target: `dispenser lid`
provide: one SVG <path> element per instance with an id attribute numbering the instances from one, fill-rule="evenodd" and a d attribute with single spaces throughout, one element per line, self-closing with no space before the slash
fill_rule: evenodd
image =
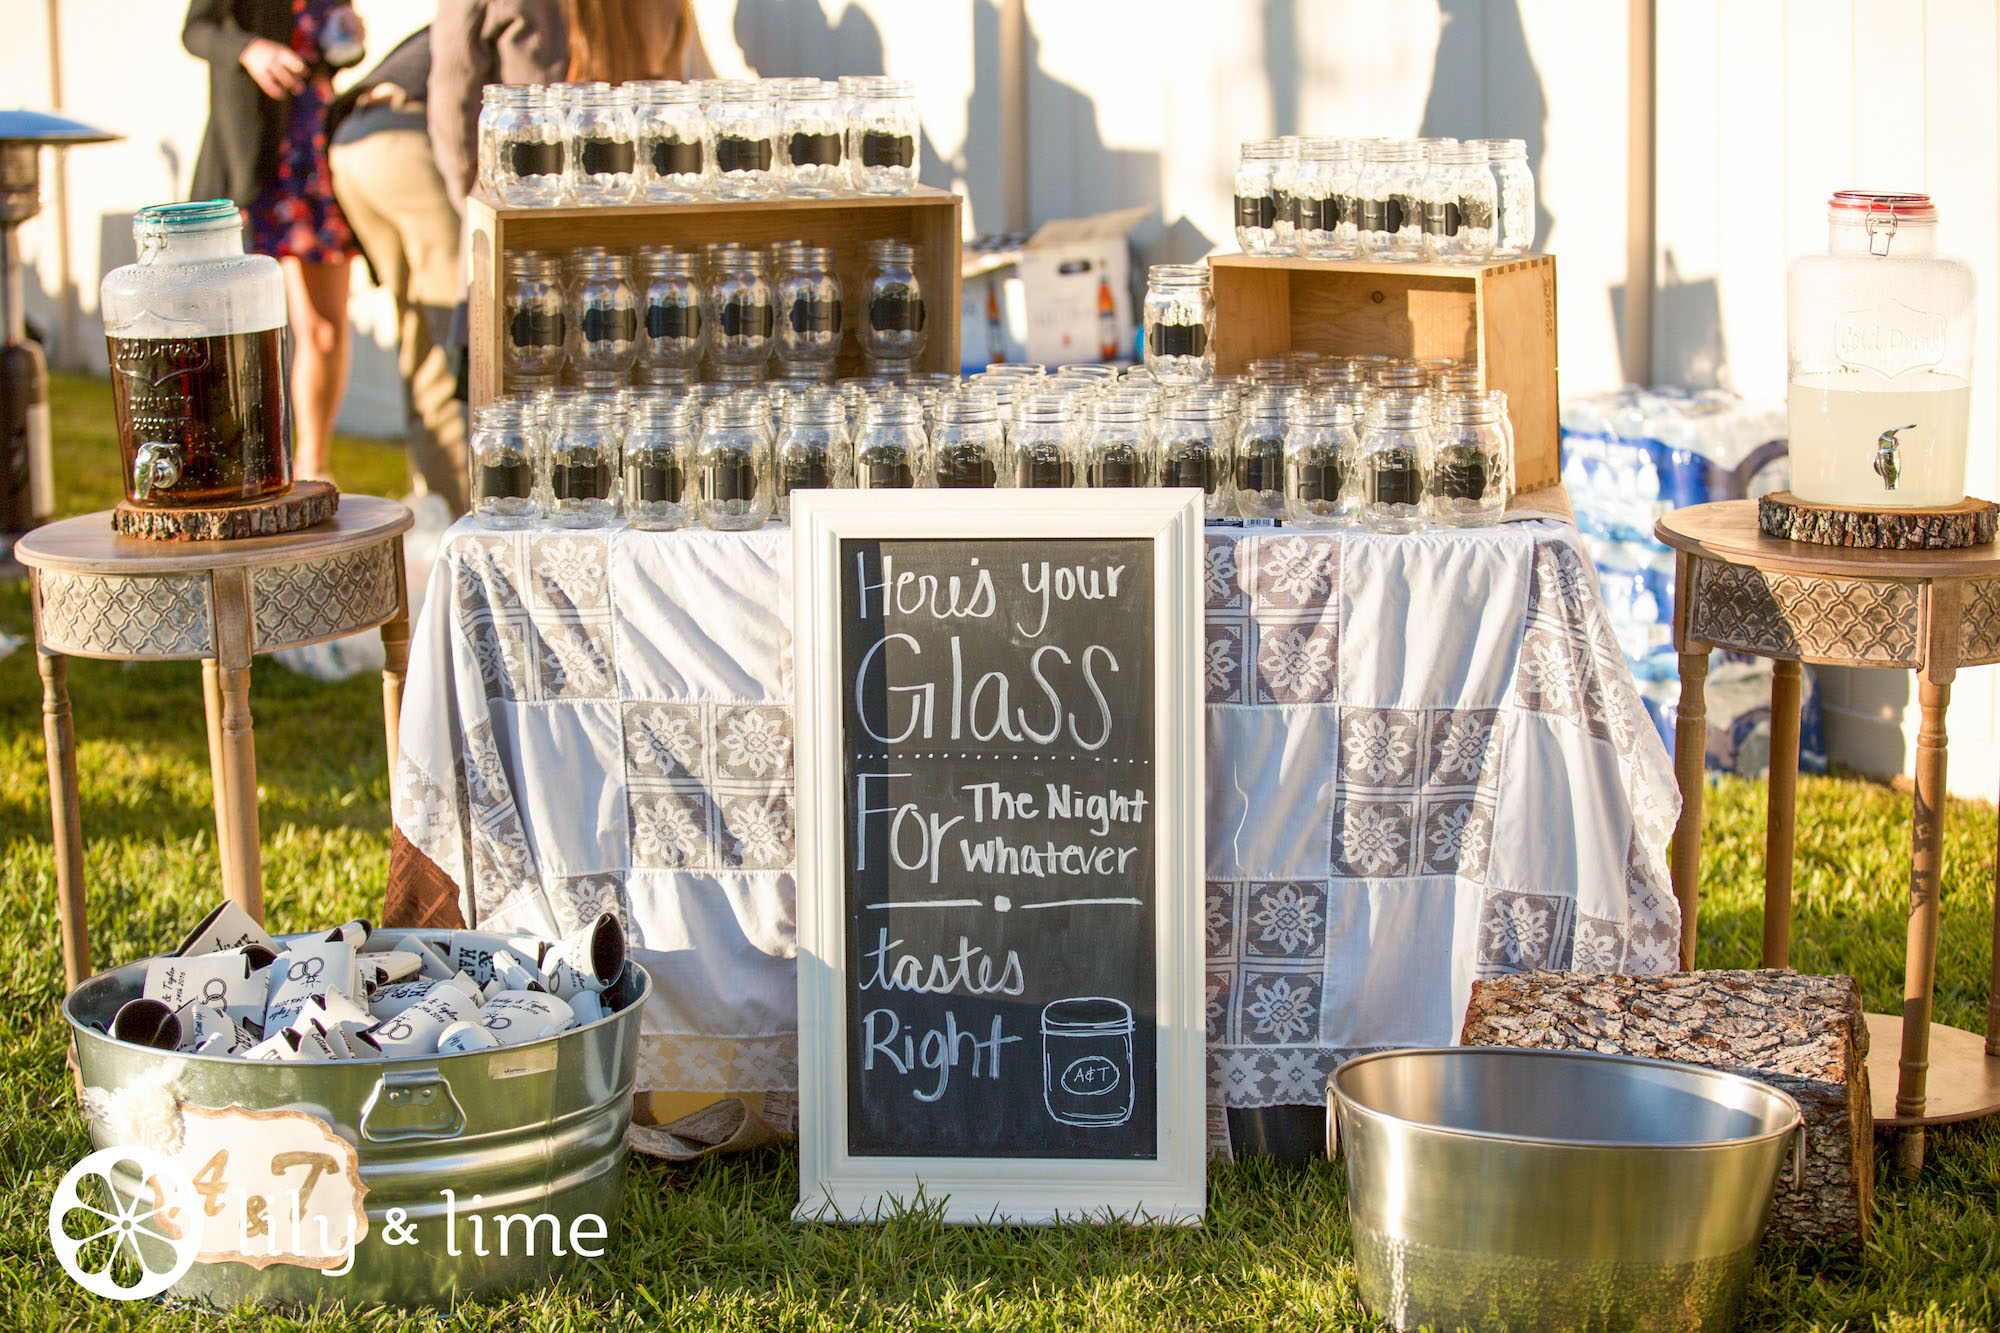
<path id="1" fill-rule="evenodd" d="M 1892 219 L 1898 223 L 1936 222 L 1937 214 L 1930 195 L 1917 192 L 1866 190 L 1839 190 L 1828 199 L 1828 208 L 1838 217 L 1843 216 L 1852 221 L 1860 221 L 1869 216 Z"/>

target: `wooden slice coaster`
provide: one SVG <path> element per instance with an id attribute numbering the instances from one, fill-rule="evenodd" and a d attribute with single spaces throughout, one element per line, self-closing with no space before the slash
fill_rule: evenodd
<path id="1" fill-rule="evenodd" d="M 1846 509 L 1804 501 L 1787 491 L 1777 491 L 1759 499 L 1759 526 L 1767 536 L 1822 545 L 1859 549 L 1920 550 L 1954 549 L 1994 543 L 2000 505 L 1970 497 L 1954 505 L 1932 508 L 1866 510 Z"/>
<path id="2" fill-rule="evenodd" d="M 269 536 L 300 531 L 335 516 L 340 496 L 334 484 L 320 480 L 300 480 L 282 495 L 230 505 L 171 509 L 141 508 L 122 500 L 113 511 L 113 527 L 120 535 L 160 541 L 213 541 Z"/>

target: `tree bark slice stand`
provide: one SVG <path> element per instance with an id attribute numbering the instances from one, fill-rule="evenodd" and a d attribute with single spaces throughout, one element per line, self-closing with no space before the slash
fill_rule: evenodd
<path id="1" fill-rule="evenodd" d="M 1911 550 L 1955 549 L 1994 543 L 2000 521 L 2000 505 L 1971 497 L 1949 507 L 1869 510 L 1849 509 L 1803 501 L 1788 491 L 1776 491 L 1758 499 L 1759 529 L 1774 538 L 1855 549 Z"/>
<path id="2" fill-rule="evenodd" d="M 319 480 L 299 480 L 282 495 L 239 504 L 184 508 L 142 508 L 122 500 L 113 511 L 113 529 L 122 536 L 161 541 L 216 541 L 271 536 L 301 531 L 335 516 L 340 496 L 334 484 Z"/>
<path id="3" fill-rule="evenodd" d="M 1585 1051 L 1666 1060 L 1743 1074 L 1784 1091 L 1799 1101 L 1807 1129 L 1806 1165 L 1800 1185 L 1789 1189 L 1780 1176 L 1766 1238 L 1824 1246 L 1862 1246 L 1872 1210 L 1874 1135 L 1867 1072 L 1868 1033 L 1857 987 L 1852 978 L 1772 970 L 1687 972 L 1656 977 L 1541 971 L 1475 981 L 1460 1042 L 1466 1045 Z"/>

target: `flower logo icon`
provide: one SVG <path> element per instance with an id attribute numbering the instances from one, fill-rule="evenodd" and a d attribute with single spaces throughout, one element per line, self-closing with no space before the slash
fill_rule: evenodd
<path id="1" fill-rule="evenodd" d="M 99 1149 L 71 1167 L 59 1184 L 50 1205 L 49 1236 L 58 1258 L 67 1274 L 92 1295 L 126 1302 L 157 1296 L 179 1281 L 194 1261 L 200 1243 L 199 1206 L 193 1183 L 172 1159 L 140 1145 Z M 123 1253 L 137 1266 L 138 1278 L 128 1285 L 120 1280 L 131 1276 L 130 1266 L 120 1271 L 117 1261 Z M 120 1166 L 136 1169 L 132 1182 L 122 1187 L 116 1178 Z"/>

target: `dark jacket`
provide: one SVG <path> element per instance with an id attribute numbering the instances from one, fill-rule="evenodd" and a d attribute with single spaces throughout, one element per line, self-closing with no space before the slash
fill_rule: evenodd
<path id="1" fill-rule="evenodd" d="M 247 208 L 265 186 L 274 181 L 291 102 L 267 97 L 240 63 L 240 55 L 252 38 L 261 37 L 290 46 L 294 22 L 291 0 L 192 0 L 183 31 L 184 48 L 209 63 L 210 115 L 190 186 L 191 199 L 227 198 Z"/>

